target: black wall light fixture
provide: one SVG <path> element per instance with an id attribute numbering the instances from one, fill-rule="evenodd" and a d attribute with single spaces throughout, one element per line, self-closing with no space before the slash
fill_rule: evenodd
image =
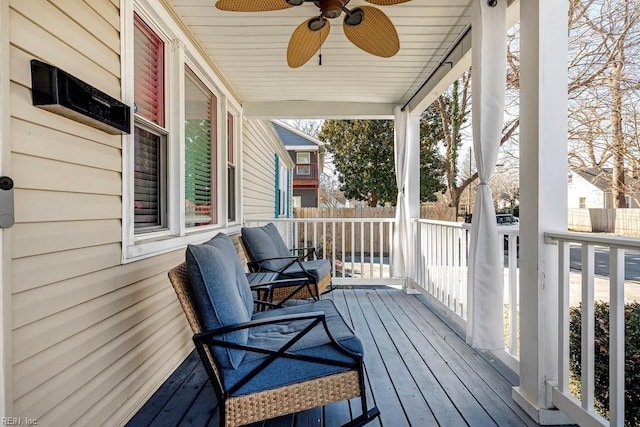
<path id="1" fill-rule="evenodd" d="M 54 66 L 34 59 L 31 63 L 32 91 L 32 99 L 33 105 L 66 117 L 112 134 L 130 133 L 131 108 L 125 104 L 77 78 Z"/>

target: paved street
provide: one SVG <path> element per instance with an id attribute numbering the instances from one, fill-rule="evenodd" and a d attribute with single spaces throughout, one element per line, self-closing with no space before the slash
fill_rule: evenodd
<path id="1" fill-rule="evenodd" d="M 625 255 L 625 280 L 640 282 L 640 252 L 627 252 Z M 604 276 L 609 276 L 609 250 L 601 249 L 596 248 L 594 256 L 595 258 L 595 273 Z M 581 247 L 577 245 L 575 246 L 572 245 L 570 252 L 570 258 L 571 268 L 577 270 L 581 270 L 582 261 L 581 260 L 582 252 Z"/>
<path id="2" fill-rule="evenodd" d="M 625 256 L 625 302 L 640 301 L 640 253 L 636 252 L 627 252 Z M 596 249 L 594 254 L 595 262 L 595 284 L 594 293 L 596 301 L 609 301 L 609 251 L 604 249 Z M 571 305 L 575 307 L 581 299 L 581 275 L 580 273 L 582 264 L 581 259 L 581 247 L 577 245 L 571 247 L 570 252 L 571 273 L 570 278 L 571 287 L 570 294 Z"/>

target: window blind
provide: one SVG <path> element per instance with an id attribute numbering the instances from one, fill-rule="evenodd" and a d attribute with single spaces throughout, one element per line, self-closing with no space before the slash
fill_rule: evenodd
<path id="1" fill-rule="evenodd" d="M 135 14 L 134 47 L 134 93 L 136 109 L 136 114 L 145 118 L 159 125 L 164 127 L 164 42 Z"/>
<path id="2" fill-rule="evenodd" d="M 215 172 L 214 146 L 215 98 L 199 81 L 191 71 L 187 69 L 185 81 L 185 197 L 185 225 L 189 227 L 213 224 L 216 218 L 214 182 Z"/>
<path id="3" fill-rule="evenodd" d="M 162 227 L 162 200 L 161 196 L 162 182 L 162 137 L 144 129 L 135 126 L 134 136 L 135 154 L 134 177 L 134 229 L 138 231 L 149 228 Z"/>

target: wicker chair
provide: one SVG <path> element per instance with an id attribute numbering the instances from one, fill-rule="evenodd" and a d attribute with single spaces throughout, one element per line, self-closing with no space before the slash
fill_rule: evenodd
<path id="1" fill-rule="evenodd" d="M 321 295 L 331 289 L 331 264 L 329 260 L 323 259 L 313 259 L 316 255 L 315 248 L 298 248 L 288 249 L 277 228 L 272 222 L 262 227 L 242 227 L 240 241 L 249 261 L 248 266 L 250 270 L 255 272 L 259 271 L 278 272 L 280 278 L 308 278 L 311 285 L 312 294 L 310 294 L 304 290 L 297 293 L 293 298 L 312 298 L 317 301 Z"/>
<path id="2" fill-rule="evenodd" d="M 362 345 L 329 299 L 321 301 L 252 313 L 247 321 L 230 324 L 222 312 L 233 307 L 229 301 L 242 300 L 242 295 L 250 294 L 244 275 L 233 273 L 241 267 L 239 259 L 225 259 L 221 252 L 198 245 L 187 248 L 187 262 L 170 270 L 168 274 L 194 335 L 193 340 L 217 396 L 221 426 L 234 426 L 247 424 L 305 410 L 338 401 L 360 397 L 362 413 L 345 425 L 361 426 L 380 415 L 376 406 L 368 410 L 365 395 Z M 246 315 L 241 307 L 235 307 L 231 316 Z M 218 323 L 216 328 L 210 328 L 214 312 Z M 203 277 L 215 271 L 221 273 L 216 277 Z M 245 301 L 240 303 L 248 308 L 252 303 Z M 206 304 L 214 304 L 208 310 Z"/>

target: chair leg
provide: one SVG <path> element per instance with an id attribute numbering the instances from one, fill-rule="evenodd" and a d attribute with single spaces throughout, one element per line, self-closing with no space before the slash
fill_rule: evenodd
<path id="1" fill-rule="evenodd" d="M 363 426 L 374 420 L 374 419 L 380 415 L 380 411 L 377 407 L 373 407 L 365 413 L 345 424 L 341 427 L 358 427 Z"/>
<path id="2" fill-rule="evenodd" d="M 331 292 L 335 289 L 333 285 L 333 284 L 330 283 L 328 287 L 320 294 L 323 295 L 327 294 Z"/>

